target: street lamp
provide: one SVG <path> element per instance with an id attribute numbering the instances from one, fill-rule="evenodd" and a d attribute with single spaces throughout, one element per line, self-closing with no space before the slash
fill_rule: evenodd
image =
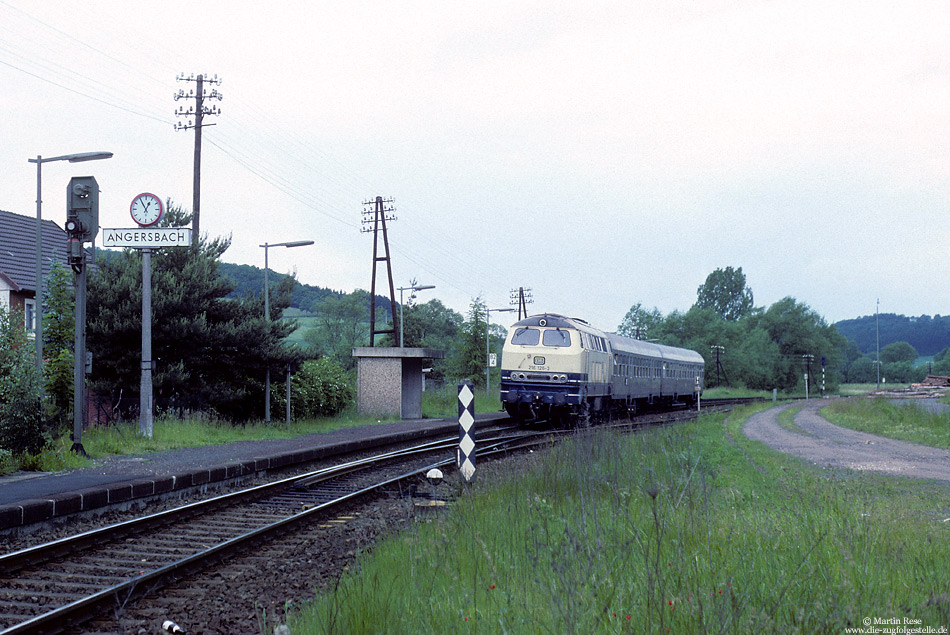
<path id="1" fill-rule="evenodd" d="M 490 346 L 489 342 L 490 336 L 490 312 L 514 312 L 514 308 L 504 308 L 488 309 L 486 306 L 486 394 L 490 389 Z"/>
<path id="2" fill-rule="evenodd" d="M 36 367 L 40 380 L 41 395 L 43 390 L 42 371 L 43 349 L 43 336 L 42 325 L 43 303 L 42 246 L 42 189 L 41 170 L 42 164 L 55 161 L 67 161 L 72 163 L 111 158 L 114 154 L 110 152 L 86 152 L 46 158 L 39 155 L 34 159 L 29 157 L 28 162 L 35 163 L 37 167 L 36 228 L 36 284 L 34 314 L 35 326 L 34 332 L 36 355 Z"/>
<path id="3" fill-rule="evenodd" d="M 413 292 L 422 290 L 435 289 L 435 285 L 414 285 L 407 287 L 399 287 L 400 295 L 400 311 L 399 344 L 400 348 L 404 347 L 403 316 L 403 291 L 411 289 Z"/>
<path id="4" fill-rule="evenodd" d="M 268 260 L 268 248 L 273 247 L 284 247 L 288 248 L 306 246 L 315 244 L 313 240 L 307 240 L 305 241 L 294 241 L 271 244 L 265 243 L 259 246 L 264 248 L 265 254 L 264 286 L 265 316 L 267 322 L 270 323 L 268 274 L 269 267 Z M 270 368 L 268 364 L 265 374 L 265 422 L 270 422 Z"/>

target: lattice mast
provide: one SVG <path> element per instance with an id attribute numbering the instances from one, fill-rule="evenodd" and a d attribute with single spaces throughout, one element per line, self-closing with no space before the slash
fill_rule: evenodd
<path id="1" fill-rule="evenodd" d="M 386 223 L 387 220 L 393 221 L 398 219 L 392 213 L 396 210 L 392 205 L 394 199 L 377 196 L 375 201 L 364 201 L 364 206 L 372 206 L 372 209 L 367 208 L 363 210 L 363 215 L 361 232 L 373 232 L 374 236 L 372 273 L 372 281 L 370 295 L 370 346 L 375 347 L 375 335 L 390 333 L 393 337 L 393 342 L 399 342 L 395 319 L 396 313 L 395 291 Z M 391 305 L 392 328 L 384 329 L 376 329 L 376 296 L 377 264 L 381 261 L 386 261 Z M 385 255 L 380 256 L 378 247 L 381 228 Z"/>
<path id="2" fill-rule="evenodd" d="M 510 292 L 510 305 L 518 305 L 518 319 L 519 321 L 527 317 L 527 304 L 533 303 L 532 290 L 520 286 L 518 290 L 512 289 Z"/>

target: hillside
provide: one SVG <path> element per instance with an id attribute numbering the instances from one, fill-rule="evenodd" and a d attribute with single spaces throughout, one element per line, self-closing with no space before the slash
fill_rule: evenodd
<path id="1" fill-rule="evenodd" d="M 263 289 L 264 273 L 263 269 L 256 266 L 219 262 L 219 270 L 221 274 L 235 283 L 235 288 L 229 296 L 234 298 L 243 297 L 246 293 L 259 294 Z M 310 312 L 316 304 L 331 295 L 345 296 L 343 292 L 306 284 L 298 283 L 293 289 L 291 306 L 306 312 Z M 377 295 L 376 305 L 389 315 L 390 304 L 389 299 Z M 287 275 L 269 271 L 268 278 L 272 288 Z"/>
<path id="2" fill-rule="evenodd" d="M 934 316 L 924 315 L 917 317 L 894 314 L 879 314 L 880 344 L 881 348 L 893 342 L 905 341 L 911 344 L 921 356 L 930 356 L 950 346 L 950 316 Z M 860 351 L 867 354 L 875 352 L 877 345 L 877 318 L 873 315 L 839 321 L 834 325 L 841 334 L 855 343 Z"/>

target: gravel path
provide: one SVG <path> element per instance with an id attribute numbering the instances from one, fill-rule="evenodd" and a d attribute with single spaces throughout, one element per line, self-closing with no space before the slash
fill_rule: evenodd
<path id="1" fill-rule="evenodd" d="M 796 403 L 774 408 L 749 417 L 742 430 L 748 439 L 760 441 L 778 451 L 795 455 L 821 466 L 945 481 L 950 481 L 950 451 L 882 437 L 832 425 L 819 415 L 819 409 L 829 402 L 820 400 L 809 403 L 794 416 L 794 424 L 801 432 L 782 428 L 778 422 L 778 414 Z"/>

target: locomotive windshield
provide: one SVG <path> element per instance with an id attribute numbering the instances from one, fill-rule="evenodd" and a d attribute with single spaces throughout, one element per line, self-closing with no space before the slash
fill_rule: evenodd
<path id="1" fill-rule="evenodd" d="M 526 328 L 517 328 L 511 338 L 511 344 L 516 345 L 536 346 L 539 342 L 540 338 L 540 332 L 538 329 Z"/>
<path id="2" fill-rule="evenodd" d="M 569 331 L 555 330 L 546 330 L 543 335 L 543 343 L 545 346 L 558 347 L 571 347 L 571 339 Z"/>

